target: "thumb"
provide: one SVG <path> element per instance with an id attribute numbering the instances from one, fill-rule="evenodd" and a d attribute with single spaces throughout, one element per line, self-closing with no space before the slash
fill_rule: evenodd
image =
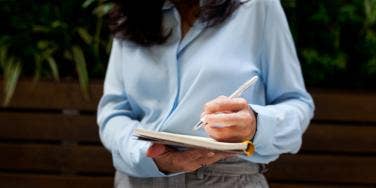
<path id="1" fill-rule="evenodd" d="M 149 157 L 153 158 L 157 157 L 161 155 L 167 151 L 166 146 L 162 144 L 153 144 L 152 147 L 151 145 L 147 151 L 146 155 Z"/>

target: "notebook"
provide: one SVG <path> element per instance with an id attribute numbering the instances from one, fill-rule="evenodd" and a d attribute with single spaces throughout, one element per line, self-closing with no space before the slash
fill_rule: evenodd
<path id="1" fill-rule="evenodd" d="M 140 128 L 134 129 L 134 134 L 138 139 L 172 146 L 176 146 L 186 148 L 200 148 L 219 151 L 232 153 L 243 154 L 247 156 L 251 156 L 254 152 L 254 146 L 251 141 L 247 141 L 236 143 L 224 142 L 220 142 L 213 139 L 204 137 L 179 134 L 166 132 L 160 132 L 148 130 Z"/>

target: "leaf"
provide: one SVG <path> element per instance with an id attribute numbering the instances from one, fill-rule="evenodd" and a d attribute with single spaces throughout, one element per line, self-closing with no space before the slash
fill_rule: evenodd
<path id="1" fill-rule="evenodd" d="M 285 7 L 291 8 L 295 8 L 296 6 L 296 0 L 283 0 L 282 2 Z"/>
<path id="2" fill-rule="evenodd" d="M 58 20 L 56 20 L 51 23 L 51 27 L 54 28 L 60 27 L 64 24 L 60 21 Z"/>
<path id="3" fill-rule="evenodd" d="M 83 8 L 86 8 L 95 2 L 97 0 L 86 0 L 82 5 Z"/>
<path id="4" fill-rule="evenodd" d="M 42 65 L 43 57 L 42 59 L 41 55 L 37 54 L 34 55 L 35 67 L 34 73 L 33 84 L 34 84 L 39 81 L 39 80 L 41 76 L 42 69 Z"/>
<path id="5" fill-rule="evenodd" d="M 354 5 L 350 4 L 347 5 L 344 5 L 339 8 L 338 16 L 338 20 L 342 23 L 357 22 L 363 22 L 362 17 L 361 18 L 357 12 L 357 8 Z"/>
<path id="6" fill-rule="evenodd" d="M 89 100 L 89 81 L 87 69 L 86 64 L 86 62 L 83 51 L 82 51 L 81 47 L 75 45 L 75 46 L 72 47 L 72 53 L 74 62 L 75 62 L 77 74 L 78 74 L 80 86 L 83 93 L 85 99 L 88 100 Z"/>
<path id="7" fill-rule="evenodd" d="M 85 43 L 89 45 L 92 44 L 93 38 L 88 32 L 85 28 L 81 27 L 80 26 L 77 30 L 78 33 L 81 38 L 82 38 Z"/>
<path id="8" fill-rule="evenodd" d="M 49 41 L 45 40 L 40 40 L 37 42 L 37 46 L 39 49 L 43 49 L 42 50 L 47 48 L 49 45 Z"/>
<path id="9" fill-rule="evenodd" d="M 376 1 L 374 0 L 365 0 L 364 3 L 365 12 L 366 16 L 366 22 L 368 22 L 370 24 L 374 24 L 376 21 Z"/>
<path id="10" fill-rule="evenodd" d="M 51 28 L 55 29 L 60 28 L 65 29 L 69 27 L 68 24 L 60 20 L 56 20 L 51 23 Z"/>
<path id="11" fill-rule="evenodd" d="M 8 106 L 15 91 L 18 80 L 21 73 L 22 67 L 20 62 L 18 61 L 16 61 L 12 58 L 6 62 L 6 64 L 4 76 L 4 96 L 3 106 Z"/>
<path id="12" fill-rule="evenodd" d="M 345 54 L 343 53 L 338 53 L 338 54 L 333 64 L 334 64 L 334 66 L 340 70 L 342 70 L 346 69 L 347 63 L 347 58 Z"/>
<path id="13" fill-rule="evenodd" d="M 106 48 L 106 53 L 109 54 L 111 52 L 112 46 L 113 41 L 111 37 L 110 37 L 107 43 Z"/>
<path id="14" fill-rule="evenodd" d="M 51 29 L 48 27 L 40 25 L 36 25 L 32 26 L 32 31 L 38 33 L 49 33 Z"/>
<path id="15" fill-rule="evenodd" d="M 310 19 L 315 22 L 319 23 L 328 24 L 330 22 L 330 18 L 328 14 L 328 10 L 327 9 L 324 5 L 320 4 L 320 6 L 318 10 L 312 15 Z"/>
<path id="16" fill-rule="evenodd" d="M 111 3 L 105 3 L 107 4 L 102 4 L 97 7 L 93 10 L 93 13 L 98 17 L 102 17 L 109 13 L 113 6 L 113 4 Z"/>
<path id="17" fill-rule="evenodd" d="M 46 61 L 47 61 L 50 67 L 52 74 L 52 75 L 56 81 L 57 81 L 61 80 L 59 78 L 59 73 L 57 64 L 55 60 L 52 56 L 48 56 L 47 58 L 46 56 Z"/>
<path id="18" fill-rule="evenodd" d="M 366 67 L 367 74 L 372 75 L 372 74 L 376 74 L 376 56 L 375 56 L 367 62 Z"/>

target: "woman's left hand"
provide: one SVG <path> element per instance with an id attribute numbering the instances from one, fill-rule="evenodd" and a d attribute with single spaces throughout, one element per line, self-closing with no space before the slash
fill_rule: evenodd
<path id="1" fill-rule="evenodd" d="M 254 137 L 256 129 L 256 119 L 255 115 L 253 111 L 249 106 L 248 102 L 243 98 L 230 98 L 225 96 L 221 96 L 205 104 L 201 119 L 205 125 L 204 127 L 209 136 L 218 141 L 233 142 L 239 142 L 252 139 Z"/>

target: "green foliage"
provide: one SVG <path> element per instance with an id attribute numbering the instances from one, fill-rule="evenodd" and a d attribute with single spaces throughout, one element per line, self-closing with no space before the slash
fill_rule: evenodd
<path id="1" fill-rule="evenodd" d="M 306 0 L 298 0 L 295 7 L 291 8 L 287 2 L 292 0 L 284 0 L 284 2 L 297 45 L 298 52 L 301 60 L 304 74 L 308 85 L 312 86 L 327 87 L 358 87 L 375 88 L 376 74 L 376 0 L 332 0 L 328 1 Z"/>
<path id="2" fill-rule="evenodd" d="M 103 77 L 109 51 L 108 47 L 111 42 L 109 33 L 103 19 L 113 5 L 106 0 L 88 0 L 84 2 L 69 0 L 65 1 L 47 0 L 36 1 L 20 0 L 2 0 L 0 3 L 0 17 L 2 18 L 0 30 L 0 49 L 6 48 L 6 54 L 9 66 L 3 66 L 1 70 L 4 76 L 4 80 L 8 80 L 12 87 L 5 85 L 4 91 L 9 90 L 7 96 L 11 96 L 11 91 L 15 86 L 20 75 L 22 66 L 24 77 L 33 76 L 35 81 L 42 79 L 52 79 L 59 81 L 64 78 L 78 77 L 81 88 L 86 99 L 89 99 L 89 93 L 88 89 L 89 81 L 89 77 Z M 17 56 L 17 61 L 9 61 L 13 59 Z"/>
<path id="3" fill-rule="evenodd" d="M 0 0 L 0 15 L 1 19 L 0 36 L 0 73 L 3 77 L 4 85 L 4 105 L 8 104 L 21 74 L 26 77 L 33 76 L 35 81 L 42 79 L 52 79 L 58 81 L 66 79 L 77 78 L 86 99 L 90 98 L 88 88 L 89 78 L 103 78 L 106 64 L 112 41 L 104 19 L 112 6 L 109 0 L 83 0 L 79 1 L 71 0 L 60 1 L 54 0 L 41 0 L 37 1 L 23 0 Z M 376 0 L 320 0 L 282 0 L 288 17 L 297 46 L 307 84 L 311 86 L 346 87 L 375 87 L 376 75 Z"/>
<path id="4" fill-rule="evenodd" d="M 1 48 L 0 46 L 0 67 L 1 69 L 4 73 L 3 82 L 4 80 L 4 91 L 3 89 L 4 99 L 3 104 L 4 106 L 8 105 L 15 90 L 20 74 L 21 74 L 22 66 L 19 60 L 15 58 L 8 55 L 8 50 L 6 47 L 2 46 Z"/>
<path id="5" fill-rule="evenodd" d="M 86 62 L 84 54 L 82 49 L 78 46 L 73 46 L 71 52 L 72 50 L 72 57 L 74 61 L 76 64 L 76 70 L 78 73 L 79 78 L 79 82 L 85 97 L 87 99 L 89 98 L 88 87 L 89 82 L 87 70 Z"/>

